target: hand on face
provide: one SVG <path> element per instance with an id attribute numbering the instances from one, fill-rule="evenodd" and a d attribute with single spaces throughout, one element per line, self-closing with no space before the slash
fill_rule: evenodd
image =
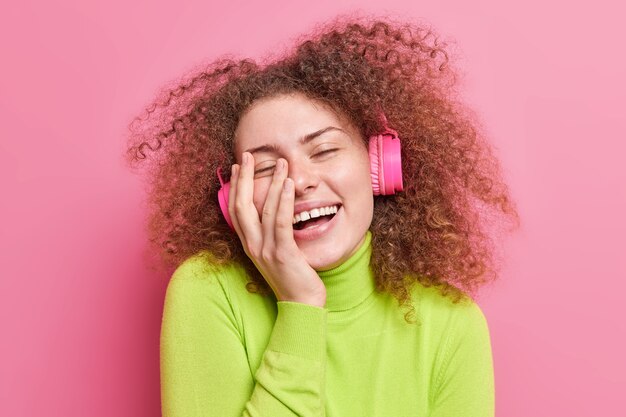
<path id="1" fill-rule="evenodd" d="M 288 168 L 286 160 L 280 157 L 277 161 L 272 180 L 263 209 L 261 221 L 253 202 L 254 156 L 250 153 L 244 152 L 242 165 L 234 164 L 232 168 L 228 210 L 235 229 L 240 239 L 245 252 L 269 284 L 279 301 L 288 301 L 299 302 L 324 307 L 326 300 L 326 289 L 318 274 L 309 264 L 293 238 L 294 188 L 293 181 L 287 177 Z"/>

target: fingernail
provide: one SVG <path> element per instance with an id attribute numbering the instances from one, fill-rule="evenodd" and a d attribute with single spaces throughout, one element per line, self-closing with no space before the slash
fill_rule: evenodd
<path id="1" fill-rule="evenodd" d="M 248 161 L 248 156 L 247 152 L 244 152 L 242 158 L 243 164 L 246 164 Z"/>

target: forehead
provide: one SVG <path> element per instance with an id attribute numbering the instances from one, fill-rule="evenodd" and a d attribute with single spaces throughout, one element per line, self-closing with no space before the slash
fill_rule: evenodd
<path id="1" fill-rule="evenodd" d="M 298 145 L 299 139 L 311 133 L 327 127 L 332 126 L 348 131 L 350 127 L 348 123 L 325 103 L 311 99 L 301 94 L 282 95 L 260 100 L 252 105 L 241 117 L 234 136 L 234 150 L 237 155 L 250 148 L 268 144 L 275 144 L 282 147 Z"/>

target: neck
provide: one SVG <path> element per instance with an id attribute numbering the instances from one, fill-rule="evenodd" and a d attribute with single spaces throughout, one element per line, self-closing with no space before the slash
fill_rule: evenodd
<path id="1" fill-rule="evenodd" d="M 317 272 L 324 283 L 327 291 L 326 308 L 330 311 L 340 311 L 352 309 L 357 306 L 362 302 L 374 291 L 375 285 L 374 275 L 369 266 L 371 254 L 371 232 L 368 230 L 360 245 L 352 255 L 340 265 L 331 269 Z"/>

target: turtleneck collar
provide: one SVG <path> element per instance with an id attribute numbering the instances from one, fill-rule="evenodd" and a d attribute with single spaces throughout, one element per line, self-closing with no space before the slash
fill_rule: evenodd
<path id="1" fill-rule="evenodd" d="M 355 307 L 365 300 L 375 290 L 375 284 L 374 275 L 369 266 L 372 248 L 371 243 L 371 231 L 367 230 L 364 241 L 354 254 L 343 263 L 335 268 L 323 271 L 317 271 L 325 285 L 327 294 L 326 299 L 326 308 L 330 311 L 341 311 L 348 310 Z"/>

